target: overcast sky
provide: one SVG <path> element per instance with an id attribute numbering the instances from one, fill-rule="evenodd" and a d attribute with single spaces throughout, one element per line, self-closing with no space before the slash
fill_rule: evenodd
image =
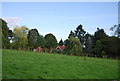
<path id="1" fill-rule="evenodd" d="M 85 30 L 91 34 L 95 34 L 94 33 L 97 29 L 97 27 L 102 28 L 104 29 L 107 34 L 111 35 L 110 28 L 112 26 L 118 23 L 118 3 L 116 2 L 3 2 L 2 5 L 2 18 L 3 18 L 8 22 L 8 26 L 12 29 L 17 25 L 22 26 L 24 25 L 31 29 L 34 28 L 38 29 L 39 33 L 43 35 L 43 36 L 49 33 L 53 33 L 56 37 L 58 41 L 62 38 L 63 40 L 67 39 L 68 36 L 71 30 L 75 30 L 76 27 L 80 24 L 82 24 Z"/>

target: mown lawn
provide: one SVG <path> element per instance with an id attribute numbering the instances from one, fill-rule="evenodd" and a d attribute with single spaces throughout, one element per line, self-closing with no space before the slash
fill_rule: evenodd
<path id="1" fill-rule="evenodd" d="M 2 67 L 3 75 L 3 79 L 117 79 L 118 77 L 118 60 L 104 59 L 87 57 L 86 60 L 84 58 L 86 57 L 71 56 L 58 54 L 54 54 L 42 53 L 25 51 L 7 50 L 4 49 L 2 53 L 3 53 L 2 56 L 3 60 L 2 61 L 3 65 Z"/>
<path id="2" fill-rule="evenodd" d="M 2 49 L 0 49 L 0 80 L 2 80 Z"/>

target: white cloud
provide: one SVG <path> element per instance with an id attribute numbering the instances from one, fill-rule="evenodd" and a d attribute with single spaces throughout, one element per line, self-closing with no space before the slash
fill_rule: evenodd
<path id="1" fill-rule="evenodd" d="M 23 19 L 19 17 L 6 17 L 2 19 L 6 21 L 9 28 L 12 29 L 15 27 L 20 25 L 20 21 Z"/>

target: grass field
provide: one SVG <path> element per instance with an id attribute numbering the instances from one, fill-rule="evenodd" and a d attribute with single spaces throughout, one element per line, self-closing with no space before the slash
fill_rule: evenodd
<path id="1" fill-rule="evenodd" d="M 0 80 L 2 80 L 2 49 L 0 49 Z"/>
<path id="2" fill-rule="evenodd" d="M 58 54 L 54 54 L 42 53 L 25 51 L 7 50 L 4 49 L 3 52 L 2 56 L 3 58 L 2 62 L 3 64 L 2 68 L 3 74 L 3 79 L 118 79 L 118 60 L 104 59 L 87 57 L 84 59 L 85 57 L 71 56 Z"/>

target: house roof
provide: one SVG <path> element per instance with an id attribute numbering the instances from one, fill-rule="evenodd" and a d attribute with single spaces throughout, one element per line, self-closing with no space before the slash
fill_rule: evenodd
<path id="1" fill-rule="evenodd" d="M 40 47 L 42 46 L 40 46 L 36 48 L 39 49 L 44 49 Z"/>
<path id="2" fill-rule="evenodd" d="M 49 49 L 53 50 L 55 48 L 50 47 Z"/>
<path id="3" fill-rule="evenodd" d="M 65 45 L 60 46 L 59 44 L 56 48 L 57 50 L 59 48 L 61 51 L 65 49 Z"/>

